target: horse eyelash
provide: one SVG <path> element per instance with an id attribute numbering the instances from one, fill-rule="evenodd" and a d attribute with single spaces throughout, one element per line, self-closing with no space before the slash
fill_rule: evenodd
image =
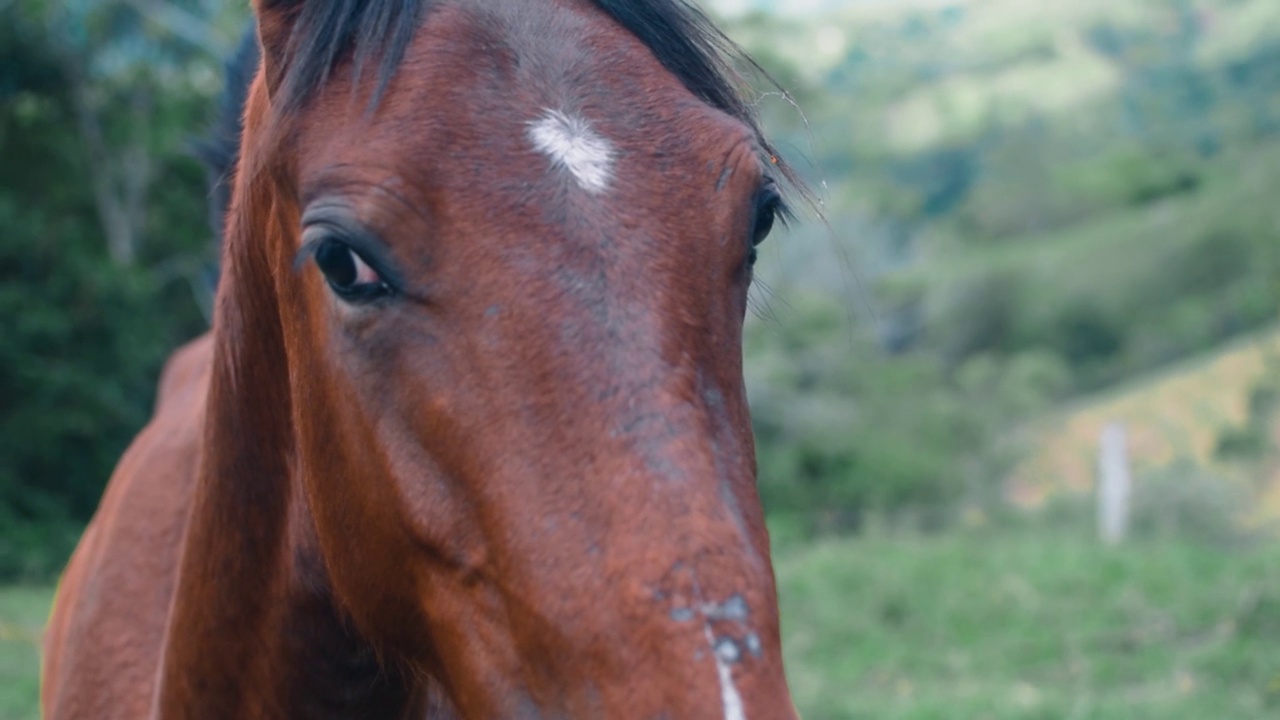
<path id="1" fill-rule="evenodd" d="M 328 236 L 321 236 L 308 241 L 303 244 L 295 255 L 291 265 L 295 273 L 301 272 L 308 261 L 313 259 L 317 250 L 322 243 L 329 239 Z"/>
<path id="2" fill-rule="evenodd" d="M 761 209 L 768 208 L 772 209 L 776 218 L 782 222 L 784 226 L 788 226 L 795 217 L 793 210 L 782 191 L 781 187 L 775 178 L 767 175 L 762 186 L 762 191 L 768 194 L 767 200 L 761 204 Z"/>

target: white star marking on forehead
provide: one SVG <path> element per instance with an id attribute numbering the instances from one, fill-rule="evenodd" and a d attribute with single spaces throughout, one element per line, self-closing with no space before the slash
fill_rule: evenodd
<path id="1" fill-rule="evenodd" d="M 595 195 L 606 190 L 611 179 L 614 151 L 609 142 L 593 131 L 584 119 L 555 110 L 547 110 L 541 118 L 529 124 L 528 135 L 535 148 L 551 160 L 553 167 L 563 168 L 571 174 L 582 189 Z"/>

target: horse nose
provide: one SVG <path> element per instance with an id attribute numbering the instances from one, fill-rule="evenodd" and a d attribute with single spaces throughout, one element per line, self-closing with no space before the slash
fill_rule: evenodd
<path id="1" fill-rule="evenodd" d="M 550 618 L 534 617 L 563 597 L 590 597 L 589 603 L 576 604 L 526 640 L 523 655 L 540 668 L 533 684 L 547 687 L 574 677 L 572 685 L 551 693 L 556 698 L 540 706 L 545 717 L 778 719 L 794 718 L 783 672 L 772 574 L 766 561 L 751 556 L 741 545 L 712 543 L 672 561 L 663 548 L 637 545 L 634 552 L 621 552 L 590 575 L 596 580 L 579 587 L 552 585 L 523 597 L 533 623 Z M 736 538 L 736 531 L 707 525 L 704 538 Z"/>

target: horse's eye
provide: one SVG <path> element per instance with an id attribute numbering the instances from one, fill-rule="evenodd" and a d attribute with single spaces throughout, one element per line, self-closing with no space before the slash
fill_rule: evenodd
<path id="1" fill-rule="evenodd" d="M 327 239 L 320 242 L 314 252 L 314 261 L 335 293 L 347 300 L 359 300 L 373 298 L 387 293 L 389 289 L 377 272 L 373 270 L 361 256 L 345 243 L 332 239 Z"/>
<path id="2" fill-rule="evenodd" d="M 761 244 L 767 237 L 771 231 L 775 222 L 777 211 L 777 207 L 773 205 L 767 205 L 760 208 L 757 214 L 752 237 L 752 245 L 753 249 Z"/>
<path id="3" fill-rule="evenodd" d="M 756 248 L 765 240 L 770 233 L 780 212 L 784 212 L 782 197 L 776 187 L 769 185 L 757 197 L 754 224 L 751 237 L 751 249 L 747 260 L 754 265 L 757 254 Z"/>

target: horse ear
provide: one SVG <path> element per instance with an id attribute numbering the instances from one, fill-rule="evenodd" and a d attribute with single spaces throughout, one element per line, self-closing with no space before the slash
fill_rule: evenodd
<path id="1" fill-rule="evenodd" d="M 262 52 L 262 62 L 269 95 L 275 96 L 283 79 L 286 53 L 295 27 L 305 4 L 305 0 L 252 0 Z M 311 0 L 315 2 L 327 2 L 332 0 Z"/>

